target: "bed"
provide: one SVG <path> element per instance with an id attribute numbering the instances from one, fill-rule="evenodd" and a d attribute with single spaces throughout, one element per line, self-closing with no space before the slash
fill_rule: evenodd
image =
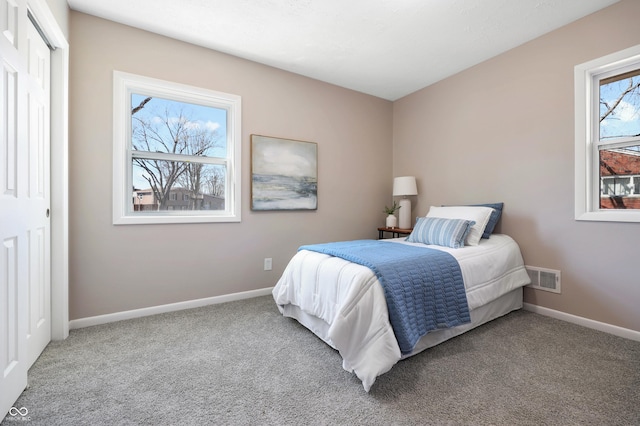
<path id="1" fill-rule="evenodd" d="M 518 244 L 508 235 L 492 233 L 501 212 L 492 207 L 480 206 L 450 208 L 431 207 L 427 216 L 418 219 L 410 237 L 381 240 L 366 240 L 366 245 L 383 244 L 387 250 L 396 248 L 400 251 L 448 253 L 458 264 L 468 311 L 467 320 L 450 327 L 437 327 L 420 336 L 409 348 L 404 343 L 402 351 L 389 314 L 396 310 L 388 299 L 387 280 L 376 268 L 318 250 L 318 246 L 302 246 L 289 262 L 272 293 L 279 310 L 285 316 L 295 319 L 341 354 L 344 369 L 354 373 L 362 382 L 364 389 L 368 392 L 378 376 L 387 372 L 399 361 L 522 307 L 522 287 L 530 282 Z M 453 223 L 460 225 L 461 229 L 452 231 Z M 433 222 L 440 224 L 435 232 Z M 443 231 L 442 223 L 450 228 Z"/>

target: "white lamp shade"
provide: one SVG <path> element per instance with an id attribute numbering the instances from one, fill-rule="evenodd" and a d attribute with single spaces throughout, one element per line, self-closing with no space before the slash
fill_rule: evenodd
<path id="1" fill-rule="evenodd" d="M 417 189 L 416 181 L 414 176 L 405 176 L 403 177 L 398 177 L 394 178 L 393 189 L 393 196 L 403 196 L 416 195 L 418 194 Z"/>

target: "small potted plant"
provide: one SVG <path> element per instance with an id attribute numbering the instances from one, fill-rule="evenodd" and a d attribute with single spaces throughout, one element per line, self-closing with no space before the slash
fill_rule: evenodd
<path id="1" fill-rule="evenodd" d="M 395 228 L 397 225 L 397 219 L 395 215 L 394 215 L 396 211 L 400 209 L 400 206 L 394 201 L 393 205 L 390 207 L 385 206 L 384 210 L 387 215 L 386 220 L 386 227 L 389 228 Z"/>

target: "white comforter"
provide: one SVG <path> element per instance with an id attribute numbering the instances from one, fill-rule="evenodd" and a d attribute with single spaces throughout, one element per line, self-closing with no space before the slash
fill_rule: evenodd
<path id="1" fill-rule="evenodd" d="M 342 354 L 344 370 L 355 372 L 367 392 L 375 381 L 376 377 L 390 370 L 402 357 L 392 328 L 389 322 L 387 307 L 382 287 L 374 274 L 369 268 L 324 254 L 302 250 L 293 257 L 273 290 L 273 296 L 281 313 L 287 316 L 311 316 L 324 320 L 312 331 Z M 519 247 L 511 237 L 501 234 L 493 234 L 490 239 L 483 239 L 478 246 L 466 246 L 460 249 L 453 249 L 437 246 L 427 246 L 405 242 L 404 238 L 385 240 L 398 243 L 439 249 L 450 253 L 459 261 L 464 281 L 470 311 L 530 282 L 529 281 Z M 295 308 L 297 315 L 289 314 Z"/>

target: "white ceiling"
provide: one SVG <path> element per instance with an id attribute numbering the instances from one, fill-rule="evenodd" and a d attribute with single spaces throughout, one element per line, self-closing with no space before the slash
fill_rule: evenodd
<path id="1" fill-rule="evenodd" d="M 72 9 L 275 67 L 389 100 L 395 100 L 614 3 L 619 0 L 107 0 L 67 0 Z"/>

